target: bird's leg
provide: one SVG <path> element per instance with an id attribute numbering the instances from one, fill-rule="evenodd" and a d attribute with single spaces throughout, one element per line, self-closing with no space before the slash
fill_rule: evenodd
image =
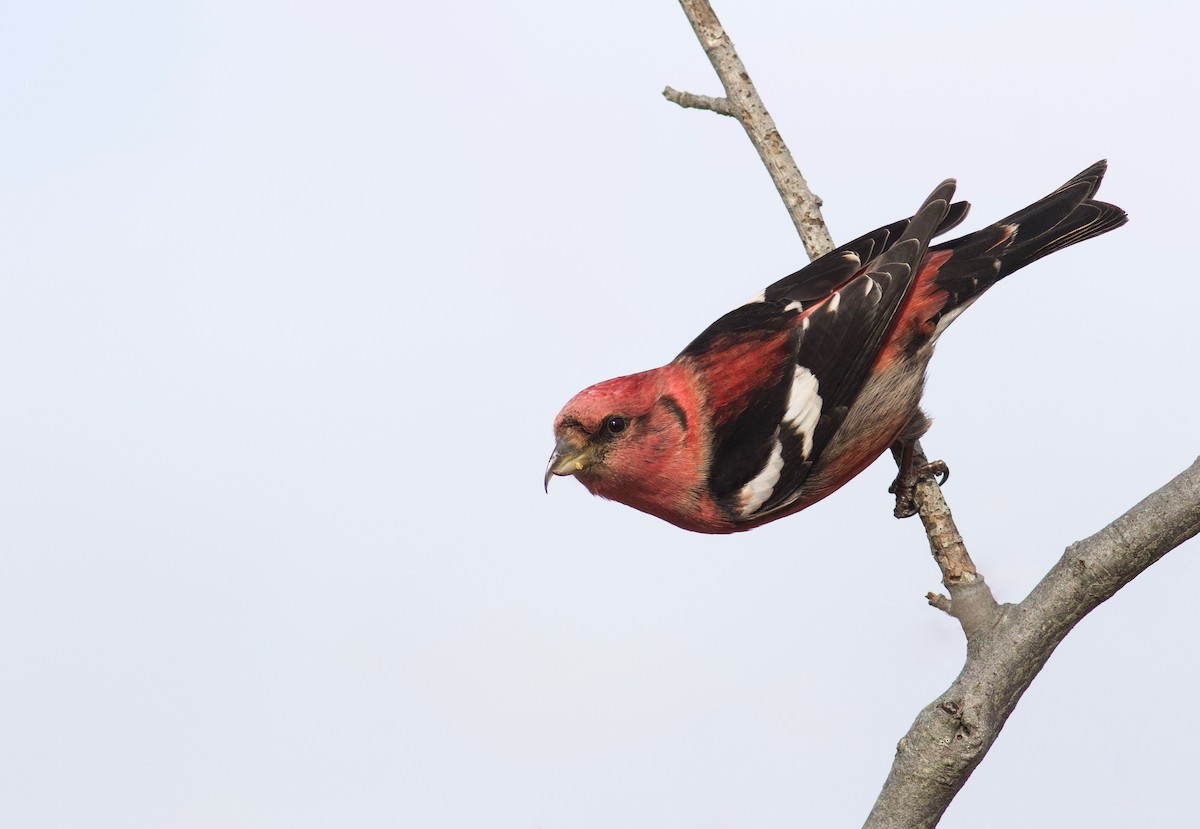
<path id="1" fill-rule="evenodd" d="M 898 469 L 897 476 L 889 487 L 888 491 L 896 496 L 894 515 L 898 518 L 909 517 L 917 512 L 914 495 L 916 477 L 912 474 L 913 462 L 914 441 L 908 440 L 901 440 L 892 445 L 892 453 L 896 461 Z"/>
<path id="2" fill-rule="evenodd" d="M 896 495 L 894 514 L 897 518 L 905 518 L 916 514 L 915 488 L 917 481 L 926 476 L 934 476 L 939 486 L 944 485 L 949 476 L 949 470 L 944 461 L 938 460 L 915 466 L 914 461 L 914 450 L 916 441 L 901 439 L 891 447 L 898 466 L 898 475 L 889 488 L 889 492 Z"/>

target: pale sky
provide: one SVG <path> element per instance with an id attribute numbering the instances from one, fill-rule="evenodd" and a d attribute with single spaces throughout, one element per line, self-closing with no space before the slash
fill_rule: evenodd
<path id="1" fill-rule="evenodd" d="M 871 808 L 903 732 L 962 666 L 959 628 L 922 599 L 939 581 L 918 522 L 891 518 L 890 458 L 810 510 L 737 537 L 702 537 L 589 495 L 571 479 L 541 490 L 554 413 L 583 386 L 665 363 L 716 317 L 806 260 L 759 159 L 734 121 L 666 104 L 663 86 L 716 95 L 720 86 L 675 2 L 470 4 L 49 2 L 7 8 L 0 37 L 0 666 L 0 824 L 15 827 L 375 827 L 561 829 L 859 826 Z M 1200 6 L 1174 2 L 1090 3 L 722 4 L 716 6 L 841 242 L 910 213 L 943 177 L 957 176 L 973 230 L 1032 202 L 1102 156 L 1111 162 L 1100 196 L 1128 210 L 1130 225 L 1028 267 L 980 299 L 941 340 L 925 404 L 936 420 L 924 446 L 953 469 L 946 493 L 974 557 L 1001 600 L 1019 601 L 1074 540 L 1090 535 L 1188 465 L 1197 454 L 1200 281 L 1193 273 Z M 943 826 L 1192 827 L 1196 773 L 1200 542 L 1191 541 L 1090 615 L 1060 647 L 944 820 Z"/>

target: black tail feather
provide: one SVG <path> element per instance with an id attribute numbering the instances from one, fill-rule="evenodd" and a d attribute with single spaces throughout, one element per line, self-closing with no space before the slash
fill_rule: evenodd
<path id="1" fill-rule="evenodd" d="M 1049 195 L 996 223 L 972 234 L 932 247 L 930 252 L 953 251 L 953 256 L 938 270 L 937 283 L 952 296 L 943 313 L 966 304 L 1003 277 L 1049 254 L 1116 228 L 1126 223 L 1128 217 L 1121 208 L 1092 198 L 1098 189 L 1107 167 L 1106 161 L 1099 161 L 1080 173 Z"/>
<path id="2" fill-rule="evenodd" d="M 1109 231 L 1126 223 L 1128 217 L 1120 207 L 1092 199 L 1100 185 L 1107 168 L 1107 161 L 1101 160 L 1075 176 L 1052 194 L 997 223 L 1001 225 L 1017 225 L 1017 233 L 1001 258 L 1001 277 L 1056 251 Z"/>

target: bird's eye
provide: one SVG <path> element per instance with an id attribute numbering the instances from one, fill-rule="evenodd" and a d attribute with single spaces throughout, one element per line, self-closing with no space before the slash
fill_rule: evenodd
<path id="1" fill-rule="evenodd" d="M 612 434 L 618 434 L 622 432 L 627 428 L 628 424 L 627 418 L 619 416 L 614 416 L 607 419 L 605 426 L 608 432 Z"/>

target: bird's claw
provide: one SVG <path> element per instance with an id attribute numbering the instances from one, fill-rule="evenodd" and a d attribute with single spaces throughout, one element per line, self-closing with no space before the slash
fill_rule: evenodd
<path id="1" fill-rule="evenodd" d="M 949 476 L 949 469 L 947 464 L 941 460 L 936 460 L 928 463 L 914 471 L 914 480 L 927 476 L 933 477 L 939 487 L 944 486 L 948 480 Z"/>
<path id="2" fill-rule="evenodd" d="M 896 496 L 896 503 L 893 514 L 897 518 L 906 518 L 916 514 L 918 510 L 915 498 L 915 491 L 916 483 L 922 478 L 931 477 L 939 487 L 945 484 L 949 476 L 949 470 L 945 461 L 937 460 L 909 470 L 907 476 L 902 472 L 889 487 L 888 491 Z"/>

